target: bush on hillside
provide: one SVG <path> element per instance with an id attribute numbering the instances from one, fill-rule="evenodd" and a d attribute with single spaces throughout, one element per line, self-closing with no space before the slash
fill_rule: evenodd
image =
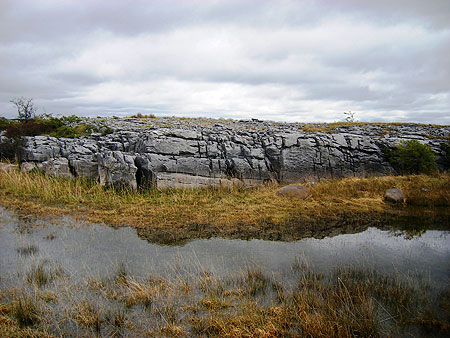
<path id="1" fill-rule="evenodd" d="M 423 144 L 416 140 L 409 140 L 400 145 L 398 145 L 388 151 L 387 156 L 388 160 L 397 172 L 401 174 L 430 174 L 436 171 L 436 156 L 430 146 Z"/>
<path id="2" fill-rule="evenodd" d="M 15 121 L 10 120 L 3 117 L 0 117 L 0 131 L 6 130 L 7 128 L 15 123 Z"/>
<path id="3" fill-rule="evenodd" d="M 5 129 L 5 136 L 12 138 L 27 136 L 49 135 L 56 137 L 65 137 L 72 138 L 85 135 L 87 134 L 67 125 L 65 119 L 61 118 L 57 118 L 50 116 L 46 116 L 44 117 L 40 117 L 24 120 L 10 122 Z"/>
<path id="4" fill-rule="evenodd" d="M 441 148 L 443 152 L 443 163 L 446 170 L 449 170 L 450 168 L 450 141 L 446 142 L 448 143 L 443 143 L 441 146 Z"/>
<path id="5" fill-rule="evenodd" d="M 9 161 L 14 162 L 18 161 L 21 157 L 23 150 L 24 141 L 23 138 L 11 138 L 1 137 L 0 146 L 0 160 L 4 161 L 5 160 Z"/>

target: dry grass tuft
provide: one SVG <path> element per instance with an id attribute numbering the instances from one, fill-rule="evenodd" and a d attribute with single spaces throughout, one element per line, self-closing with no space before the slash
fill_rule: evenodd
<path id="1" fill-rule="evenodd" d="M 81 303 L 74 306 L 73 311 L 72 317 L 81 327 L 86 328 L 93 329 L 96 333 L 100 333 L 102 325 L 104 321 L 103 315 L 98 307 L 94 305 L 88 301 L 82 301 Z"/>
<path id="2" fill-rule="evenodd" d="M 17 322 L 20 327 L 31 326 L 39 322 L 39 312 L 38 303 L 36 299 L 30 296 L 24 295 L 18 297 L 18 299 L 12 303 L 12 309 L 11 313 L 14 318 Z"/>
<path id="3" fill-rule="evenodd" d="M 131 307 L 137 305 L 141 305 L 148 309 L 151 306 L 155 298 L 165 295 L 170 289 L 168 285 L 164 280 L 160 279 L 150 279 L 143 283 L 132 280 L 128 280 L 127 284 L 124 289 L 123 294 L 122 301 L 127 307 Z"/>
<path id="4" fill-rule="evenodd" d="M 17 251 L 20 255 L 27 256 L 32 255 L 38 252 L 40 250 L 35 245 L 31 244 L 27 244 L 23 246 L 18 248 Z"/>

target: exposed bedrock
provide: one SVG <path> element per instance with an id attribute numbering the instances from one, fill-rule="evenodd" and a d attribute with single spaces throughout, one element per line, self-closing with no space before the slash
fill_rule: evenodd
<path id="1" fill-rule="evenodd" d="M 441 144 L 449 141 L 450 127 L 411 125 L 356 125 L 340 126 L 326 132 L 315 131 L 310 133 L 304 124 L 286 124 L 258 121 L 207 120 L 158 118 L 150 120 L 128 119 L 102 119 L 114 132 L 105 136 L 94 134 L 74 139 L 43 136 L 27 137 L 22 166 L 22 170 L 40 169 L 52 175 L 96 178 L 104 186 L 122 186 L 134 188 L 139 186 L 172 187 L 186 187 L 254 185 L 270 180 L 286 183 L 335 177 L 383 175 L 395 172 L 383 154 L 383 147 L 391 147 L 406 140 L 415 139 L 431 146 L 437 155 L 439 167 L 443 156 Z"/>

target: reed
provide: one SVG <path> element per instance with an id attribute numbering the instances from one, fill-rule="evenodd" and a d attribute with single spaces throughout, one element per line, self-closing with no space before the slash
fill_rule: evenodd
<path id="1" fill-rule="evenodd" d="M 60 296 L 48 303 L 39 296 L 43 291 L 23 289 L 1 290 L 0 334 L 5 337 L 50 337 L 49 332 L 57 336 L 90 336 L 109 337 L 113 336 L 226 337 L 371 337 L 406 336 L 413 332 L 421 336 L 445 337 L 450 333 L 448 288 L 442 291 L 433 305 L 432 287 L 424 287 L 408 279 L 382 275 L 374 271 L 351 267 L 339 268 L 328 274 L 319 274 L 307 265 L 296 264 L 292 272 L 298 282 L 286 288 L 281 281 L 268 277 L 264 271 L 255 267 L 245 270 L 240 274 L 218 278 L 198 270 L 194 277 L 172 276 L 168 277 L 152 276 L 145 279 L 139 279 L 127 273 L 127 283 L 116 283 L 113 276 L 103 276 L 100 284 L 89 281 L 80 289 L 68 279 L 61 290 L 55 284 L 53 292 L 62 292 Z M 101 289 L 109 288 L 116 296 L 110 299 L 111 293 L 97 293 L 97 287 Z M 187 293 L 180 292 L 180 287 L 186 288 L 187 284 L 191 291 Z M 252 291 L 256 283 L 258 292 Z M 261 293 L 262 284 L 265 291 Z"/>

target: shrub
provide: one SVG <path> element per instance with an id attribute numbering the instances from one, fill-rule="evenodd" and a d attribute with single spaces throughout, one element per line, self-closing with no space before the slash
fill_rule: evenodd
<path id="1" fill-rule="evenodd" d="M 28 120 L 24 120 L 17 124 L 11 125 L 6 129 L 5 135 L 8 137 L 34 136 L 41 135 L 47 133 L 51 130 L 51 126 L 46 125 L 42 120 L 36 119 L 30 119 Z"/>
<path id="2" fill-rule="evenodd" d="M 50 136 L 60 138 L 58 137 L 74 138 L 78 136 L 76 131 L 74 128 L 67 126 L 59 126 L 61 127 L 57 128 L 54 132 L 50 133 Z"/>
<path id="3" fill-rule="evenodd" d="M 63 116 L 59 119 L 65 123 L 70 124 L 76 123 L 80 123 L 82 120 L 81 118 L 75 115 L 70 115 L 72 116 Z"/>
<path id="4" fill-rule="evenodd" d="M 20 158 L 22 154 L 23 150 L 24 141 L 23 139 L 18 137 L 10 138 L 3 137 L 1 138 L 0 147 L 0 160 L 7 160 L 13 162 L 14 162 Z"/>
<path id="5" fill-rule="evenodd" d="M 400 145 L 395 146 L 394 148 L 389 150 L 387 154 L 388 160 L 395 170 L 401 174 L 430 174 L 436 170 L 436 156 L 430 146 L 421 143 L 416 140 L 409 140 Z"/>
<path id="6" fill-rule="evenodd" d="M 149 119 L 153 119 L 157 117 L 153 114 L 146 114 L 138 113 L 134 115 L 131 115 L 130 118 Z"/>
<path id="7" fill-rule="evenodd" d="M 84 133 L 76 131 L 76 129 L 66 125 L 64 119 L 56 118 L 49 115 L 46 116 L 24 120 L 20 120 L 19 122 L 9 123 L 6 129 L 5 136 L 12 138 L 19 138 L 25 136 L 29 136 L 48 135 L 56 137 L 65 137 L 72 138 L 84 135 Z"/>
<path id="8" fill-rule="evenodd" d="M 446 143 L 441 144 L 441 148 L 443 152 L 443 155 L 442 155 L 444 167 L 447 171 L 448 170 L 450 169 L 450 141 L 449 141 Z"/>
<path id="9" fill-rule="evenodd" d="M 0 117 L 0 131 L 6 130 L 9 126 L 15 124 L 15 121 L 9 120 L 3 117 Z"/>

